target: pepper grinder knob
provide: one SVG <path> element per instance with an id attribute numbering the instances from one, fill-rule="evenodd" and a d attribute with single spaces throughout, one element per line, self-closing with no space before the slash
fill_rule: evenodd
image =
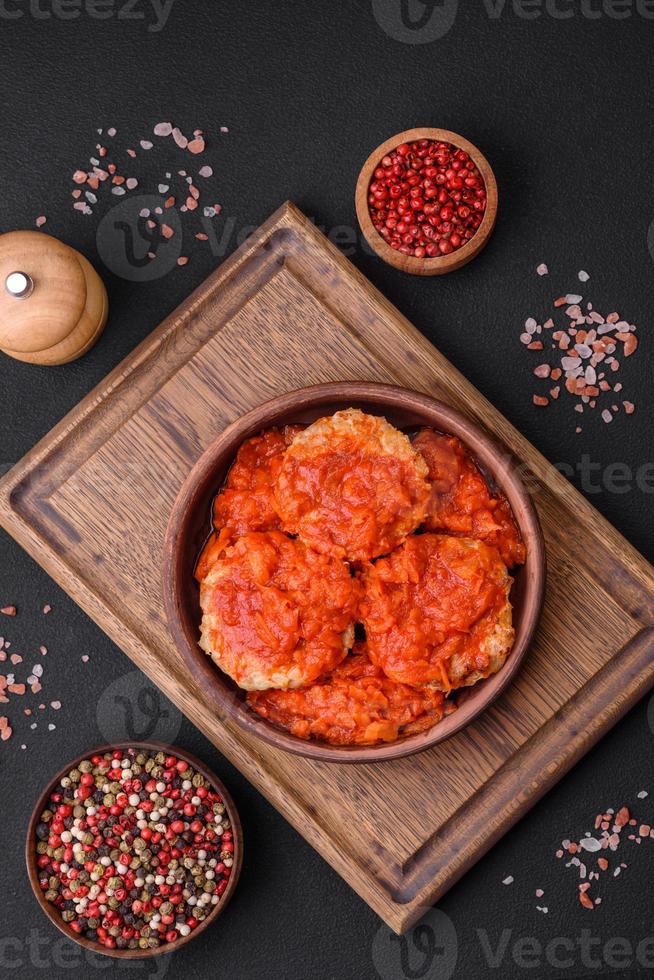
<path id="1" fill-rule="evenodd" d="M 30 276 L 23 272 L 17 271 L 9 274 L 5 281 L 5 287 L 7 292 L 12 296 L 19 299 L 25 298 L 30 295 L 34 287 L 34 283 Z"/>

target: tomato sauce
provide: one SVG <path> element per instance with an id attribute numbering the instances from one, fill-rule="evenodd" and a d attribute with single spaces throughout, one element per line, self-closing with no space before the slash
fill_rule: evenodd
<path id="1" fill-rule="evenodd" d="M 276 495 L 284 529 L 299 536 L 313 548 L 353 561 L 374 557 L 392 550 L 419 525 L 424 516 L 429 496 L 426 464 L 412 447 L 406 436 L 383 419 L 350 409 L 318 421 L 307 429 L 286 454 L 278 480 Z"/>
<path id="2" fill-rule="evenodd" d="M 442 692 L 427 688 L 420 690 L 390 680 L 367 656 L 364 644 L 357 644 L 352 654 L 337 667 L 330 676 L 308 687 L 290 691 L 266 691 L 250 693 L 247 702 L 256 712 L 298 737 L 305 739 L 315 738 L 337 745 L 369 745 L 378 742 L 391 742 L 403 735 L 415 734 L 432 726 L 442 719 L 445 709 L 445 700 Z"/>
<path id="3" fill-rule="evenodd" d="M 218 529 L 230 528 L 235 538 L 248 531 L 263 531 L 280 529 L 280 522 L 273 494 L 273 487 L 283 461 L 284 453 L 294 437 L 303 428 L 299 426 L 289 426 L 281 430 L 273 428 L 244 442 L 239 449 L 235 460 L 229 471 L 224 489 L 215 498 L 213 510 L 213 526 Z"/>
<path id="4" fill-rule="evenodd" d="M 229 471 L 223 488 L 215 497 L 212 508 L 212 519 L 213 529 L 196 563 L 195 576 L 198 581 L 202 581 L 213 563 L 230 543 L 248 531 L 263 531 L 279 529 L 281 525 L 274 498 L 273 487 L 281 466 L 286 449 L 296 434 L 302 430 L 303 426 L 285 426 L 282 430 L 272 428 L 247 440 L 240 446 L 236 458 Z"/>
<path id="5" fill-rule="evenodd" d="M 360 586 L 344 562 L 315 552 L 278 531 L 247 533 L 215 561 L 201 585 L 201 604 L 203 612 L 201 645 L 238 684 L 247 689 L 294 686 L 309 683 L 338 665 L 352 645 Z"/>
<path id="6" fill-rule="evenodd" d="M 364 593 L 359 612 L 365 626 L 370 658 L 391 678 L 409 684 L 438 683 L 448 689 L 452 686 L 447 664 L 454 655 L 464 655 L 482 667 L 487 659 L 484 648 L 487 631 L 478 625 L 494 630 L 503 607 L 507 607 L 510 579 L 497 551 L 481 542 L 430 533 L 410 537 L 404 545 L 389 556 L 364 566 L 362 574 Z"/>
<path id="7" fill-rule="evenodd" d="M 423 429 L 416 435 L 413 444 L 427 462 L 432 489 L 425 526 L 429 530 L 438 531 L 479 539 L 497 548 L 508 568 L 525 562 L 526 552 L 507 499 L 500 493 L 492 494 L 480 470 L 459 439 L 453 436 L 441 434 L 431 429 Z"/>

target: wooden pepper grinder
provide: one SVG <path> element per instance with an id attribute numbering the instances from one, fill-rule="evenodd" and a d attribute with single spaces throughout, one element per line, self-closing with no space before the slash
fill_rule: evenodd
<path id="1" fill-rule="evenodd" d="M 18 360 L 43 365 L 60 365 L 79 358 L 95 344 L 104 329 L 108 313 L 108 299 L 104 284 L 92 266 L 79 252 L 40 231 L 16 231 L 0 235 L 0 350 Z"/>

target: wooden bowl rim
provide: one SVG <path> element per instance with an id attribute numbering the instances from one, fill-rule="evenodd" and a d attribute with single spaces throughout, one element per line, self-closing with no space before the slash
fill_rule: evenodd
<path id="1" fill-rule="evenodd" d="M 417 127 L 402 132 L 384 141 L 369 155 L 360 172 L 356 185 L 355 204 L 358 219 L 367 241 L 379 257 L 394 267 L 415 275 L 438 275 L 457 270 L 474 258 L 486 245 L 495 227 L 499 197 L 495 175 L 486 157 L 471 141 L 459 134 L 445 129 L 426 127 Z M 429 139 L 445 141 L 465 150 L 475 162 L 485 182 L 487 193 L 487 205 L 481 225 L 468 243 L 449 255 L 420 258 L 402 253 L 390 246 L 378 232 L 371 219 L 368 203 L 368 190 L 374 170 L 385 155 L 402 143 L 422 139 Z"/>
<path id="2" fill-rule="evenodd" d="M 241 821 L 232 797 L 222 781 L 199 758 L 183 749 L 164 743 L 146 740 L 142 741 L 121 741 L 92 748 L 78 755 L 56 774 L 41 793 L 33 809 L 28 826 L 25 854 L 28 875 L 32 889 L 42 910 L 53 924 L 70 940 L 85 948 L 106 956 L 121 959 L 141 959 L 173 953 L 194 939 L 219 917 L 233 896 L 241 873 L 243 857 L 243 837 Z M 82 761 L 94 755 L 129 748 L 160 751 L 178 756 L 187 762 L 204 776 L 221 795 L 232 827 L 234 846 L 234 863 L 228 885 L 220 901 L 209 915 L 187 936 L 181 937 L 173 943 L 152 949 L 142 950 L 109 949 L 76 934 L 67 927 L 60 914 L 44 897 L 38 883 L 39 877 L 36 848 L 36 826 L 54 787 L 67 773 Z"/>
<path id="3" fill-rule="evenodd" d="M 518 473 L 515 460 L 486 433 L 459 411 L 429 396 L 392 385 L 363 382 L 338 382 L 311 386 L 283 394 L 254 408 L 233 422 L 216 438 L 195 463 L 181 487 L 170 516 L 163 549 L 163 597 L 168 626 L 178 650 L 197 683 L 205 690 L 220 720 L 232 718 L 245 730 L 273 746 L 307 758 L 343 763 L 374 763 L 401 758 L 424 750 L 450 737 L 471 723 L 503 692 L 517 672 L 530 645 L 540 616 L 544 597 L 546 568 L 543 534 L 534 505 Z M 501 459 L 505 476 L 499 485 L 519 506 L 525 518 L 518 522 L 523 537 L 529 540 L 527 564 L 520 571 L 526 578 L 520 623 L 520 632 L 505 663 L 498 673 L 475 685 L 475 711 L 465 713 L 465 704 L 427 731 L 379 745 L 341 747 L 294 737 L 252 712 L 219 674 L 219 670 L 197 645 L 189 643 L 184 627 L 183 592 L 191 586 L 184 573 L 180 534 L 188 520 L 194 492 L 209 477 L 216 457 L 229 447 L 229 457 L 232 461 L 242 441 L 271 425 L 285 423 L 273 420 L 291 411 L 341 403 L 346 408 L 353 402 L 378 406 L 382 413 L 385 408 L 436 413 L 443 423 L 443 430 L 459 436 L 481 462 Z"/>

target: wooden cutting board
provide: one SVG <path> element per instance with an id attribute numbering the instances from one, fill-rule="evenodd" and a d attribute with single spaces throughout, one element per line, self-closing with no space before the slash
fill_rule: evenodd
<path id="1" fill-rule="evenodd" d="M 510 828 L 654 683 L 654 570 L 496 410 L 410 325 L 292 204 L 286 204 L 21 461 L 0 483 L 0 522 L 166 694 L 287 818 L 394 930 L 405 930 Z M 160 557 L 168 515 L 182 481 L 198 456 L 227 424 L 253 406 L 281 392 L 319 382 L 342 380 L 384 381 L 426 392 L 454 405 L 491 431 L 523 462 L 545 532 L 549 576 L 544 613 L 534 646 L 515 682 L 484 716 L 462 733 L 420 755 L 390 763 L 354 766 L 310 762 L 276 750 L 213 717 L 204 696 L 185 675 L 168 634 L 161 601 Z"/>

